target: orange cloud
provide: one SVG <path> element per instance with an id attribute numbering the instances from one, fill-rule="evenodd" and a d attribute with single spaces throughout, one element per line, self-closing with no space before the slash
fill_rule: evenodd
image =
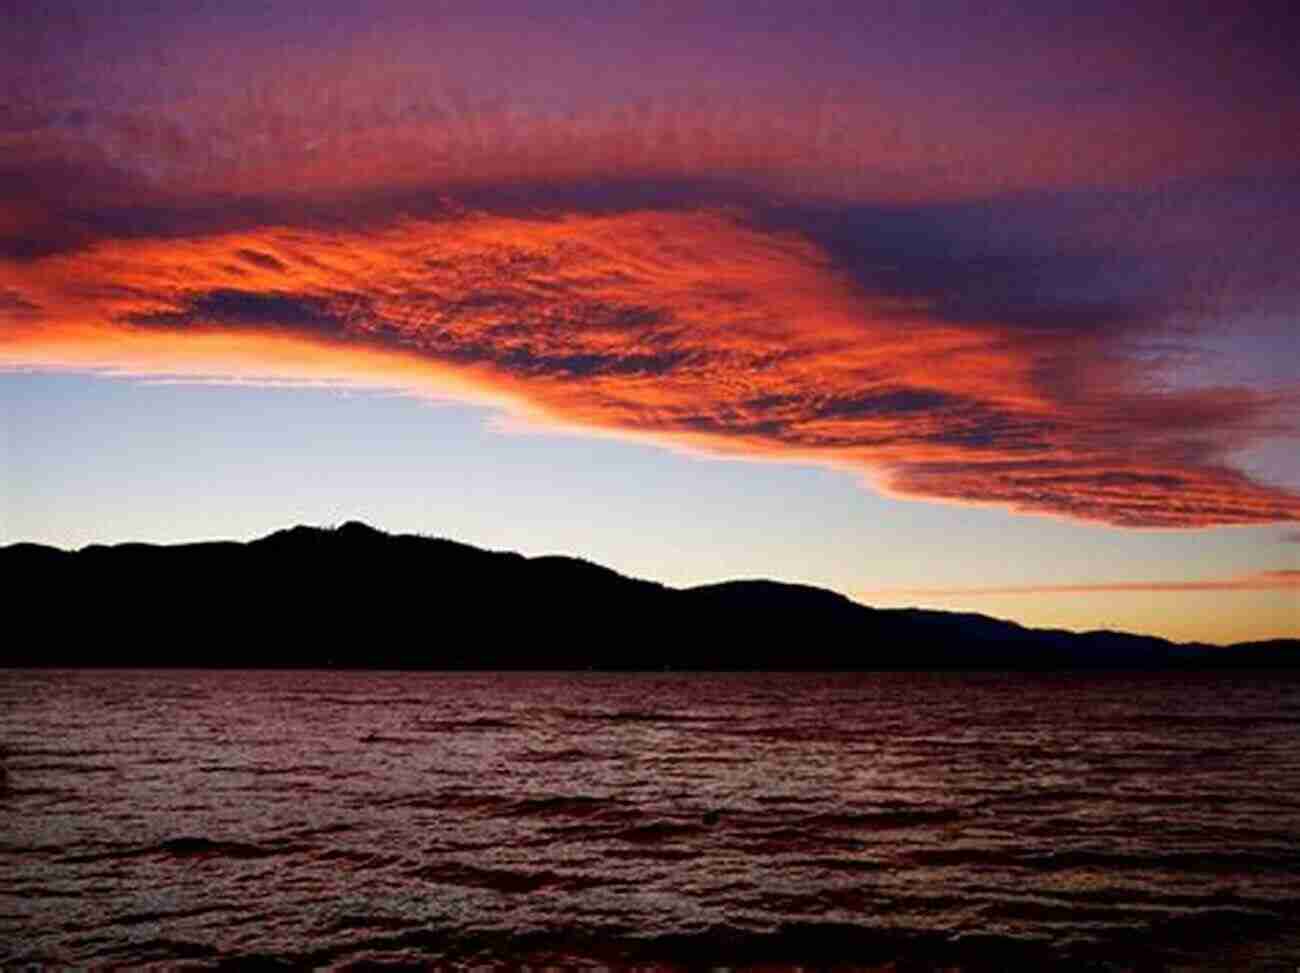
<path id="1" fill-rule="evenodd" d="M 909 497 L 978 503 L 1132 527 L 1190 527 L 1300 520 L 1300 496 L 1232 470 L 1224 456 L 1279 428 L 1271 398 L 1239 389 L 1155 390 L 1137 364 L 1117 357 L 1106 336 L 1116 326 L 1109 311 L 1060 325 L 1046 307 L 1030 328 L 975 307 L 952 310 L 940 292 L 900 286 L 896 269 L 847 266 L 813 231 L 776 225 L 742 209 L 622 208 L 522 216 L 445 204 L 436 218 L 406 218 L 352 230 L 309 223 L 104 239 L 0 265 L 0 367 L 71 368 L 237 380 L 341 381 L 489 402 L 539 422 L 593 429 L 721 454 L 823 463 L 860 471 L 881 489 Z"/>

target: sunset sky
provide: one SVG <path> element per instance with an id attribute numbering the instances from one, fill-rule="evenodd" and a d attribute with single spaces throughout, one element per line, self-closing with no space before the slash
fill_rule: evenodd
<path id="1" fill-rule="evenodd" d="M 674 586 L 758 575 L 827 586 L 869 604 L 934 606 L 1074 629 L 1109 627 L 1217 642 L 1300 634 L 1300 75 L 1294 65 L 1300 18 L 1286 3 L 1088 4 L 846 3 L 452 2 L 0 3 L 0 398 L 5 414 L 0 542 L 85 543 L 250 538 L 287 525 L 351 520 L 529 553 L 571 553 Z"/>

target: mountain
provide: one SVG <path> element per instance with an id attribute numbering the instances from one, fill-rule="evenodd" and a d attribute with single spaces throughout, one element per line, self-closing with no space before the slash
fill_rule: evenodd
<path id="1" fill-rule="evenodd" d="M 1300 666 L 1300 640 L 1286 639 L 1224 647 L 1182 643 L 1124 633 L 1039 630 L 976 614 L 867 607 L 826 589 L 764 580 L 732 581 L 679 590 L 626 576 L 582 559 L 488 551 L 448 540 L 384 533 L 355 521 L 333 529 L 297 526 L 251 542 L 92 545 L 74 553 L 27 542 L 0 548 L 0 574 L 6 582 L 10 639 L 0 653 L 0 665 L 317 666 L 459 669 L 816 669 L 1262 668 Z"/>

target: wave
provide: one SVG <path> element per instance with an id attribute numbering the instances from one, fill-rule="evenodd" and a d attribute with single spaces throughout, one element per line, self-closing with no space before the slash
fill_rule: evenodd
<path id="1" fill-rule="evenodd" d="M 962 820 L 966 816 L 961 810 L 941 808 L 908 808 L 849 813 L 823 813 L 804 819 L 799 825 L 804 828 L 828 828 L 840 830 L 893 830 L 949 824 Z"/>
<path id="2" fill-rule="evenodd" d="M 419 719 L 412 721 L 411 727 L 426 732 L 441 733 L 453 733 L 518 728 L 519 724 L 509 720 L 489 717 L 478 717 L 466 719 L 441 719 L 437 720 Z"/>
<path id="3" fill-rule="evenodd" d="M 673 712 L 638 710 L 565 710 L 561 713 L 566 719 L 579 722 L 614 723 L 658 723 L 704 725 L 718 724 L 728 722 L 725 718 Z"/>
<path id="4" fill-rule="evenodd" d="M 916 865 L 935 867 L 957 867 L 1004 866 L 1037 871 L 1054 871 L 1093 868 L 1112 872 L 1130 870 L 1171 870 L 1183 873 L 1198 873 L 1275 871 L 1300 873 L 1300 852 L 1265 853 L 1252 851 L 1186 851 L 1143 854 L 1086 850 L 1070 850 L 1039 853 L 1011 852 L 998 849 L 971 848 L 916 849 L 906 853 L 907 860 Z"/>
<path id="5" fill-rule="evenodd" d="M 502 813 L 512 816 L 543 817 L 588 818 L 620 810 L 622 806 L 620 802 L 604 798 L 585 795 L 573 795 L 522 799 L 511 802 L 503 809 Z"/>
<path id="6" fill-rule="evenodd" d="M 488 868 L 455 862 L 441 862 L 436 864 L 423 866 L 408 871 L 406 876 L 437 884 L 480 888 L 507 894 L 525 894 L 544 890 L 563 891 L 578 891 L 591 888 L 629 885 L 631 880 L 620 877 L 587 873 L 562 873 L 545 869 L 533 871 Z"/>
<path id="7" fill-rule="evenodd" d="M 572 763 L 577 764 L 593 760 L 604 759 L 613 755 L 607 752 L 595 751 L 572 747 L 553 750 L 531 750 L 518 755 L 516 759 L 532 763 Z"/>
<path id="8" fill-rule="evenodd" d="M 293 847 L 279 847 L 271 848 L 247 842 L 215 839 L 201 836 L 178 836 L 152 844 L 109 847 L 99 851 L 64 855 L 55 860 L 59 864 L 87 864 L 108 861 L 155 856 L 184 859 L 222 858 L 243 860 L 274 857 L 297 849 Z"/>

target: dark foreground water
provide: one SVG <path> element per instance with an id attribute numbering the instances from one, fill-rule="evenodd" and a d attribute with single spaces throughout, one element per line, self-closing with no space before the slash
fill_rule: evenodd
<path id="1" fill-rule="evenodd" d="M 1300 962 L 1300 680 L 1278 676 L 413 674 L 321 672 L 0 672 L 0 737 L 8 783 L 0 794 L 0 963 L 192 966 L 553 965 L 730 966 L 788 964 L 901 968 L 1295 969 Z"/>

